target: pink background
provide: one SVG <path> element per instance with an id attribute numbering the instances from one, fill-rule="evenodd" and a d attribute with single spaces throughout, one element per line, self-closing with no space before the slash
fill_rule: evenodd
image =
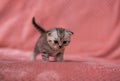
<path id="1" fill-rule="evenodd" d="M 105 72 L 100 70 L 98 65 L 94 65 L 99 68 L 93 70 L 98 71 L 98 72 L 95 72 L 96 76 L 100 76 L 106 73 L 106 75 L 110 72 L 108 69 L 110 67 L 105 67 L 108 63 L 113 64 L 112 66 L 116 68 L 116 65 L 119 66 L 120 60 L 120 6 L 120 0 L 1 0 L 0 3 L 0 56 L 1 62 L 0 66 L 5 65 L 3 66 L 7 68 L 6 64 L 4 64 L 3 60 L 7 63 L 12 60 L 19 60 L 25 61 L 25 60 L 29 61 L 35 44 L 39 36 L 40 36 L 38 32 L 36 31 L 31 22 L 32 17 L 35 16 L 36 20 L 37 23 L 42 26 L 47 30 L 51 28 L 58 27 L 62 27 L 70 30 L 74 32 L 71 43 L 67 48 L 65 52 L 65 59 L 74 62 L 70 64 L 76 66 L 76 62 L 79 61 L 88 61 L 88 63 L 95 62 L 95 64 L 101 64 L 102 62 Z M 111 81 L 120 81 L 117 76 L 114 76 L 114 74 L 109 75 L 116 77 L 114 78 L 111 77 Z M 85 76 L 87 73 L 85 70 L 85 75 L 84 74 L 82 80 L 85 81 L 92 81 L 89 76 L 88 79 L 85 79 Z M 108 77 L 107 76 L 103 78 L 102 76 L 103 81 L 110 81 Z M 62 64 L 65 66 L 59 71 L 64 71 L 67 66 L 66 64 Z M 79 73 L 83 67 L 80 66 L 80 69 L 76 69 L 73 67 Z M 28 67 L 25 65 L 20 61 L 21 65 L 20 66 Z M 57 66 L 59 66 L 59 62 L 58 64 L 57 62 L 55 66 L 57 71 Z M 19 69 L 20 67 L 13 63 L 13 67 L 15 65 Z M 90 65 L 88 64 L 87 68 L 89 68 L 91 73 Z M 65 72 L 71 71 L 72 68 L 69 69 Z M 98 74 L 99 71 L 103 73 L 102 74 Z M 70 75 L 68 75 L 63 73 L 66 77 Z M 100 80 L 99 77 L 94 81 L 98 80 Z M 35 69 L 36 66 L 31 66 Z M 12 81 L 15 78 L 11 78 Z M 75 81 L 79 81 L 76 78 Z M 49 63 L 47 66 L 50 67 Z M 78 74 L 74 74 L 71 76 L 76 75 Z M 43 70 L 42 66 L 38 66 L 41 67 Z M 29 67 L 30 63 L 28 63 Z M 42 65 L 44 66 L 44 62 Z M 3 73 L 4 75 L 4 70 Z M 68 78 L 67 79 L 70 81 Z"/>

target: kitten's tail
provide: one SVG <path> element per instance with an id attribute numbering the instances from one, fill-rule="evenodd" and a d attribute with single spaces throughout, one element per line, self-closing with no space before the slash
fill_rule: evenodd
<path id="1" fill-rule="evenodd" d="M 32 18 L 32 23 L 37 30 L 42 34 L 46 32 L 44 29 L 35 22 L 35 17 Z"/>

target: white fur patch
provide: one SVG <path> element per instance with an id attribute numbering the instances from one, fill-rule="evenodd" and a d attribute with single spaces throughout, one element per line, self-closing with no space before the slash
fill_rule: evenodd
<path id="1" fill-rule="evenodd" d="M 57 31 L 53 30 L 55 31 L 52 31 L 50 36 L 47 37 L 48 40 L 52 40 L 52 41 L 58 38 Z"/>

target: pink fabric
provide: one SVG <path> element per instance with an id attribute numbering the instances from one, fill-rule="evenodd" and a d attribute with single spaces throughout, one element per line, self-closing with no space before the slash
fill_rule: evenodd
<path id="1" fill-rule="evenodd" d="M 120 81 L 120 44 L 120 0 L 34 0 L 36 1 L 30 0 L 1 0 L 0 3 L 0 81 Z M 48 63 L 44 63 L 40 61 L 40 55 L 36 62 L 31 62 L 30 59 L 34 46 L 39 36 L 40 36 L 31 23 L 31 20 L 34 15 L 38 23 L 46 29 L 49 29 L 55 27 L 62 27 L 73 31 L 74 33 L 71 43 L 67 48 L 65 52 L 65 62 L 61 63 L 54 62 Z"/>

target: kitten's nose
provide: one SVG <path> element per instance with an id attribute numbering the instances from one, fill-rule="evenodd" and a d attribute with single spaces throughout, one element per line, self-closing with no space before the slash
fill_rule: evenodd
<path id="1" fill-rule="evenodd" d="M 59 46 L 59 48 L 62 48 L 62 46 Z"/>

